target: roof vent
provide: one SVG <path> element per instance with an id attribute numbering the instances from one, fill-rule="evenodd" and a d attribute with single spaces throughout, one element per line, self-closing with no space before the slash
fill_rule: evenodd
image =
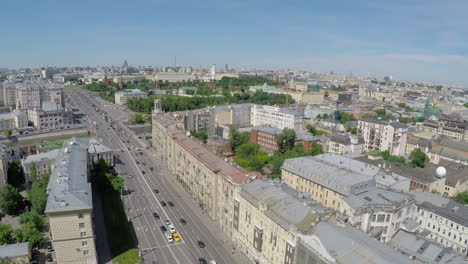
<path id="1" fill-rule="evenodd" d="M 63 207 L 64 207 L 68 204 L 64 201 L 66 200 L 61 200 L 60 202 L 60 206 Z"/>

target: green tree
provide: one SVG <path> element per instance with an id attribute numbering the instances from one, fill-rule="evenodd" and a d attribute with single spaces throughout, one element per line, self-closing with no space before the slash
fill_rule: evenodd
<path id="1" fill-rule="evenodd" d="M 455 196 L 453 198 L 454 200 L 460 203 L 464 204 L 468 204 L 468 191 L 462 191 L 464 192 L 460 192 Z"/>
<path id="2" fill-rule="evenodd" d="M 315 136 L 318 136 L 327 134 L 327 132 L 319 129 L 317 129 L 312 125 L 308 124 L 307 126 L 306 124 L 306 130 L 307 128 L 308 132 Z"/>
<path id="3" fill-rule="evenodd" d="M 423 152 L 418 148 L 416 148 L 410 153 L 409 158 L 411 160 L 411 164 L 414 166 L 424 168 L 429 161 L 429 159 L 425 153 Z"/>
<path id="4" fill-rule="evenodd" d="M 136 124 L 140 124 L 145 123 L 145 121 L 143 115 L 140 113 L 136 113 L 133 118 L 132 122 Z"/>
<path id="5" fill-rule="evenodd" d="M 312 142 L 311 145 L 310 149 L 308 150 L 307 154 L 311 156 L 314 156 L 325 153 L 324 152 L 323 149 L 323 147 L 320 143 L 314 142 Z"/>
<path id="6" fill-rule="evenodd" d="M 24 172 L 20 161 L 16 160 L 9 164 L 8 171 L 7 169 L 8 183 L 10 184 L 16 188 L 20 188 L 25 182 Z"/>
<path id="7" fill-rule="evenodd" d="M 294 130 L 289 128 L 285 128 L 281 134 L 275 136 L 276 142 L 278 146 L 279 151 L 283 153 L 288 150 L 292 149 L 294 147 L 296 136 L 296 134 Z"/>
<path id="8" fill-rule="evenodd" d="M 29 224 L 33 227 L 39 230 L 43 230 L 45 221 L 45 218 L 32 209 L 31 211 L 25 212 L 20 215 L 19 216 L 19 222 L 22 224 Z"/>
<path id="9" fill-rule="evenodd" d="M 46 191 L 49 178 L 49 175 L 45 175 L 40 179 L 34 179 L 33 177 L 33 181 L 31 189 L 27 197 L 29 201 L 31 201 L 32 206 L 32 210 L 36 211 L 37 213 L 41 215 L 44 213 L 48 197 Z"/>
<path id="10" fill-rule="evenodd" d="M 236 150 L 236 152 L 237 156 L 242 157 L 240 158 L 246 159 L 251 156 L 256 154 L 259 150 L 260 146 L 257 144 L 248 142 L 239 146 Z"/>
<path id="11" fill-rule="evenodd" d="M 17 229 L 13 232 L 13 238 L 18 242 L 29 242 L 31 247 L 35 247 L 40 245 L 40 244 L 44 242 L 44 240 L 42 232 L 37 229 L 30 223 L 26 223 L 21 226 L 21 228 Z"/>
<path id="12" fill-rule="evenodd" d="M 237 148 L 237 147 L 250 141 L 250 136 L 249 132 L 244 132 L 240 133 L 236 127 L 231 126 L 229 132 L 229 143 L 232 150 L 233 151 L 235 152 Z"/>
<path id="13" fill-rule="evenodd" d="M 11 244 L 15 242 L 15 241 L 12 235 L 12 231 L 13 231 L 10 225 L 0 223 L 0 244 L 2 245 L 7 244 Z"/>
<path id="14" fill-rule="evenodd" d="M 208 139 L 208 134 L 207 136 L 206 132 L 202 131 L 191 131 L 191 135 L 206 144 Z"/>
<path id="15" fill-rule="evenodd" d="M 4 213 L 12 215 L 17 215 L 23 208 L 23 197 L 19 194 L 18 189 L 17 189 L 11 185 L 8 184 L 3 186 L 0 189 L 0 208 Z"/>
<path id="16" fill-rule="evenodd" d="M 355 134 L 356 135 L 358 131 L 359 130 L 355 127 L 349 127 L 345 130 L 348 132 L 352 134 Z"/>
<path id="17" fill-rule="evenodd" d="M 115 190 L 119 192 L 122 190 L 123 186 L 123 179 L 120 177 L 111 173 L 107 173 L 106 175 L 110 180 L 110 182 L 112 186 L 114 189 Z"/>
<path id="18" fill-rule="evenodd" d="M 13 136 L 12 135 L 12 130 L 8 129 L 7 129 L 3 131 L 4 135 L 7 137 Z"/>

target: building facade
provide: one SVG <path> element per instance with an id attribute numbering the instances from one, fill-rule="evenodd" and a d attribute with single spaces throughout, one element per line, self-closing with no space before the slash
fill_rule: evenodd
<path id="1" fill-rule="evenodd" d="M 147 98 L 147 93 L 145 92 L 143 92 L 138 89 L 130 89 L 124 91 L 115 93 L 115 103 L 119 105 L 126 105 L 128 101 L 129 100 L 135 98 Z"/>
<path id="2" fill-rule="evenodd" d="M 345 134 L 340 134 L 334 133 L 336 134 L 331 134 L 328 143 L 328 152 L 332 153 L 341 154 L 339 155 L 350 153 L 362 153 L 364 150 L 364 145 L 365 145 L 363 137 L 359 135 Z"/>
<path id="3" fill-rule="evenodd" d="M 408 131 L 407 126 L 402 124 L 398 123 L 387 122 L 376 119 L 370 118 L 358 120 L 358 127 L 360 134 L 364 137 L 365 147 L 366 151 L 376 150 L 383 151 L 389 151 L 391 155 L 401 156 L 405 154 Z"/>
<path id="4" fill-rule="evenodd" d="M 28 110 L 28 117 L 29 121 L 33 123 L 33 126 L 37 129 L 56 129 L 63 128 L 72 124 L 73 124 L 73 113 L 71 109 L 66 109 L 61 106 L 63 105 L 48 102 L 44 102 L 40 108 L 35 108 Z"/>
<path id="5" fill-rule="evenodd" d="M 264 125 L 268 125 L 272 127 L 280 129 L 289 128 L 293 129 L 296 128 L 302 124 L 302 119 L 299 113 L 289 110 L 285 110 L 278 107 L 258 105 L 253 105 L 251 109 L 251 125 L 254 126 Z"/>

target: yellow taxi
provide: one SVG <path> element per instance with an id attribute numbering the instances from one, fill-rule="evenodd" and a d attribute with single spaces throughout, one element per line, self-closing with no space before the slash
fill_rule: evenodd
<path id="1" fill-rule="evenodd" d="M 175 242 L 179 242 L 181 240 L 178 234 L 177 233 L 173 233 L 172 235 Z"/>

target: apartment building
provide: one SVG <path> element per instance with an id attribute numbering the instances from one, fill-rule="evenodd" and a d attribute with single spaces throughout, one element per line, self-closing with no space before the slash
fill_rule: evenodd
<path id="1" fill-rule="evenodd" d="M 235 234 L 233 238 L 238 248 L 250 259 L 255 263 L 284 264 L 291 264 L 296 263 L 294 258 L 297 238 L 299 233 L 310 233 L 315 225 L 320 221 L 320 217 L 328 215 L 328 211 L 323 207 L 315 203 L 311 203 L 311 200 L 297 196 L 295 191 L 283 184 L 277 184 L 264 180 L 258 180 L 245 184 L 237 188 L 234 198 L 234 211 L 233 228 Z"/>
<path id="2" fill-rule="evenodd" d="M 214 136 L 216 132 L 215 119 L 215 108 L 211 107 L 201 109 L 192 111 L 188 111 L 184 113 L 184 126 L 185 130 L 190 131 L 204 132 L 210 137 Z"/>
<path id="3" fill-rule="evenodd" d="M 56 260 L 58 263 L 89 264 L 93 264 L 97 263 L 93 222 L 93 208 L 91 184 L 89 180 L 88 154 L 86 148 L 76 144 L 71 141 L 66 146 L 56 160 L 54 169 L 51 174 L 48 186 L 48 198 L 45 213 L 48 218 L 52 243 L 55 250 Z"/>
<path id="4" fill-rule="evenodd" d="M 466 254 L 468 247 L 468 207 L 464 205 L 444 197 L 432 193 L 419 190 L 415 190 L 410 193 L 414 195 L 418 209 L 417 208 L 416 220 L 419 224 L 419 233 L 423 236 L 444 246 L 449 247 L 461 253 Z"/>
<path id="5" fill-rule="evenodd" d="M 345 134 L 341 134 L 335 133 L 330 135 L 328 143 L 328 152 L 331 153 L 341 154 L 339 155 L 350 153 L 363 153 L 365 144 L 364 139 L 361 135 Z"/>
<path id="6" fill-rule="evenodd" d="M 118 105 L 126 105 L 128 101 L 129 100 L 135 98 L 147 98 L 147 93 L 145 92 L 143 92 L 138 89 L 128 89 L 123 91 L 115 93 L 115 103 Z"/>
<path id="7" fill-rule="evenodd" d="M 14 110 L 8 113 L 0 114 L 0 131 L 7 130 L 19 130 L 28 126 L 28 120 L 27 115 L 23 112 L 19 110 L 14 109 Z"/>
<path id="8" fill-rule="evenodd" d="M 315 156 L 309 156 L 290 159 L 285 160 L 282 169 L 282 181 L 297 191 L 310 193 L 312 199 L 326 207 L 338 211 L 343 201 L 343 198 L 352 194 L 357 194 L 375 188 L 376 184 L 375 180 L 373 176 L 378 173 L 378 168 L 366 166 L 366 164 L 335 154 L 328 153 Z"/>
<path id="9" fill-rule="evenodd" d="M 257 174 L 248 172 L 242 169 L 236 167 L 217 156 L 198 141 L 187 134 L 184 128 L 184 115 L 172 114 L 153 114 L 153 127 L 152 132 L 153 146 L 156 150 L 164 159 L 168 168 L 176 179 L 181 185 L 197 202 L 201 210 L 205 212 L 212 220 L 216 221 L 227 234 L 231 234 L 233 208 L 232 197 L 235 187 L 240 184 L 245 183 L 252 177 L 255 178 Z"/>
<path id="10" fill-rule="evenodd" d="M 383 242 L 389 242 L 394 234 L 398 231 L 401 225 L 411 217 L 416 210 L 415 201 L 412 195 L 395 191 L 389 189 L 376 188 L 357 194 L 352 194 L 344 198 L 339 211 L 346 217 L 348 223 L 367 233 Z"/>
<path id="11" fill-rule="evenodd" d="M 236 104 L 238 105 L 216 106 L 215 111 L 216 116 L 215 119 L 217 126 L 228 126 L 243 127 L 247 127 L 251 125 L 250 114 L 252 104 Z"/>
<path id="12" fill-rule="evenodd" d="M 0 145 L 0 186 L 2 186 L 8 183 L 8 174 L 7 174 L 9 163 L 9 159 L 7 150 L 5 149 L 5 145 L 1 144 Z"/>
<path id="13" fill-rule="evenodd" d="M 387 122 L 373 118 L 366 118 L 358 121 L 358 127 L 360 134 L 364 137 L 365 147 L 366 151 L 376 150 L 383 151 L 389 151 L 391 155 L 401 156 L 405 154 L 408 131 L 408 126 L 398 123 L 391 122 Z"/>
<path id="14" fill-rule="evenodd" d="M 73 113 L 71 109 L 66 109 L 62 107 L 62 105 L 54 103 L 44 101 L 41 106 L 41 107 L 28 110 L 28 118 L 30 122 L 32 122 L 34 127 L 41 130 L 44 129 L 54 129 L 63 128 L 72 124 L 73 124 Z"/>
<path id="15" fill-rule="evenodd" d="M 42 175 L 49 174 L 54 168 L 57 157 L 63 153 L 60 149 L 56 149 L 47 152 L 35 154 L 36 155 L 30 155 L 23 159 L 21 161 L 24 172 L 25 180 L 26 183 L 32 183 L 33 179 L 31 174 L 33 166 L 36 172 L 36 176 L 40 176 Z"/>
<path id="16" fill-rule="evenodd" d="M 468 141 L 468 128 L 467 130 L 468 125 L 467 121 L 463 119 L 463 118 L 456 114 L 450 115 L 444 115 L 439 119 L 435 118 L 431 118 L 423 122 L 422 130 L 426 132 L 430 132 L 440 136 L 445 136 L 453 138 L 457 140 L 464 141 Z"/>
<path id="17" fill-rule="evenodd" d="M 299 127 L 302 123 L 302 118 L 299 113 L 294 111 L 272 106 L 257 105 L 253 105 L 251 109 L 251 125 L 254 126 L 264 125 L 268 125 L 272 127 L 280 129 L 289 128 L 293 129 Z"/>
<path id="18" fill-rule="evenodd" d="M 43 88 L 43 84 L 38 82 L 26 82 L 16 85 L 16 102 L 15 104 L 17 109 L 22 110 L 27 110 L 31 108 L 39 108 L 41 105 L 41 91 Z"/>
<path id="19" fill-rule="evenodd" d="M 8 107 L 12 107 L 16 105 L 16 89 L 17 83 L 13 82 L 3 82 L 2 85 L 2 97 L 1 99 L 3 100 L 4 106 Z"/>

